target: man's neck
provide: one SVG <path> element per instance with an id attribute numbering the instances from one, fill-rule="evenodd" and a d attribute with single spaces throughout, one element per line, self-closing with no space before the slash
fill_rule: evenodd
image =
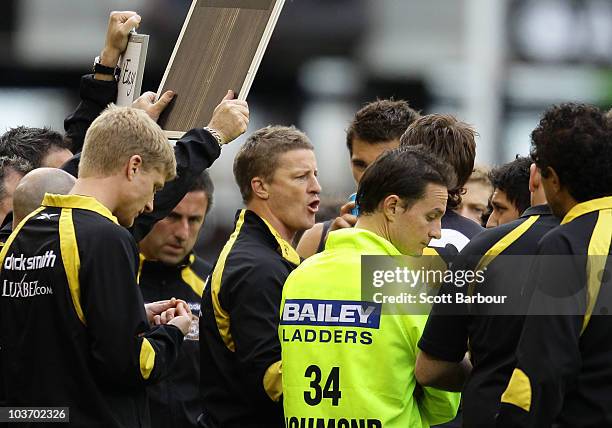
<path id="1" fill-rule="evenodd" d="M 530 202 L 531 206 L 542 205 L 547 204 L 546 196 L 543 190 L 544 189 L 540 187 L 530 193 Z"/>
<path id="2" fill-rule="evenodd" d="M 116 190 L 116 184 L 113 177 L 107 177 L 103 178 L 78 178 L 70 193 L 76 195 L 89 196 L 94 198 L 108 209 L 114 214 L 119 205 Z"/>
<path id="3" fill-rule="evenodd" d="M 579 203 L 570 195 L 568 191 L 563 191 L 561 197 L 558 201 L 557 205 L 560 212 L 558 213 L 560 218 L 564 218 L 571 209 Z"/>
<path id="4" fill-rule="evenodd" d="M 376 213 L 369 215 L 365 215 L 359 216 L 357 222 L 354 227 L 366 230 L 375 234 L 389 241 L 389 230 L 382 213 Z"/>
<path id="5" fill-rule="evenodd" d="M 287 242 L 291 243 L 295 235 L 296 231 L 291 229 L 287 226 L 276 216 L 274 214 L 267 204 L 263 203 L 259 203 L 255 201 L 247 203 L 246 208 L 252 211 L 260 217 L 268 222 L 280 235 Z"/>

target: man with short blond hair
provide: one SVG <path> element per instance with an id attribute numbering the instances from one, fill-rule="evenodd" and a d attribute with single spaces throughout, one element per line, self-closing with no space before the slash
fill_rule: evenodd
<path id="1" fill-rule="evenodd" d="M 145 386 L 166 374 L 173 363 L 191 322 L 191 314 L 185 303 L 176 299 L 144 305 L 137 283 L 138 251 L 133 237 L 123 226 L 129 227 L 139 213 L 152 210 L 153 196 L 175 172 L 175 162 L 172 150 L 159 127 L 145 113 L 129 108 L 110 108 L 97 118 L 85 138 L 81 173 L 69 195 L 47 194 L 40 208 L 31 213 L 13 232 L 0 253 L 0 280 L 3 286 L 0 302 L 2 357 L 2 373 L 8 406 L 33 406 L 70 407 L 70 425 L 77 427 L 115 427 L 150 426 Z"/>
<path id="2" fill-rule="evenodd" d="M 493 191 L 492 185 L 488 175 L 490 171 L 485 167 L 476 165 L 464 187 L 465 191 L 461 198 L 461 202 L 455 211 L 462 216 L 473 220 L 482 226 L 486 224 L 489 200 Z"/>
<path id="3" fill-rule="evenodd" d="M 126 107 L 119 107 L 110 105 L 105 112 L 96 119 L 88 129 L 79 166 L 79 177 L 85 177 L 94 176 L 116 172 L 128 158 L 137 152 L 141 158 L 144 169 L 150 171 L 153 165 L 164 177 L 167 182 L 176 176 L 176 162 L 172 148 L 160 127 L 142 110 Z"/>
<path id="4" fill-rule="evenodd" d="M 290 244 L 296 232 L 308 229 L 314 225 L 321 188 L 317 180 L 317 164 L 312 145 L 304 133 L 292 127 L 270 126 L 257 131 L 250 136 L 241 148 L 234 161 L 234 175 L 247 208 L 237 212 L 235 229 L 218 258 L 203 295 L 200 321 L 201 355 L 201 388 L 203 406 L 202 425 L 211 428 L 251 428 L 284 426 L 282 407 L 280 401 L 281 391 L 280 345 L 277 332 L 279 309 L 283 284 L 288 275 L 300 262 L 300 258 Z"/>

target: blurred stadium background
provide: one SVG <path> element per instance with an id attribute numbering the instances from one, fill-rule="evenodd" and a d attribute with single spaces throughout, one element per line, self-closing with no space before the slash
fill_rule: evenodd
<path id="1" fill-rule="evenodd" d="M 270 123 L 294 124 L 306 132 L 316 146 L 321 182 L 325 196 L 343 201 L 354 190 L 343 133 L 354 112 L 366 101 L 387 97 L 404 98 L 422 112 L 449 112 L 475 125 L 479 133 L 477 162 L 494 165 L 528 153 L 529 135 L 544 108 L 554 103 L 579 100 L 608 108 L 612 100 L 612 0 L 287 0 L 248 99 L 252 113 L 249 132 Z M 0 20 L 0 131 L 19 125 L 63 129 L 63 118 L 77 105 L 79 76 L 90 71 L 93 60 L 103 46 L 108 14 L 113 10 L 137 10 L 143 18 L 139 32 L 151 35 L 143 89 L 156 92 L 191 0 L 3 0 Z M 215 205 L 208 218 L 197 251 L 211 262 L 231 231 L 235 210 L 242 204 L 232 176 L 232 161 L 240 141 L 224 149 L 221 157 L 210 170 L 216 187 Z"/>

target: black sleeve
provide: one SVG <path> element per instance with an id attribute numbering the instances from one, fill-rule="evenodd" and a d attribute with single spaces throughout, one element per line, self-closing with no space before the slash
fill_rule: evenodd
<path id="1" fill-rule="evenodd" d="M 161 326 L 151 329 L 148 323 L 141 294 L 136 281 L 136 266 L 138 255 L 135 244 L 127 231 L 113 224 L 106 227 L 97 226 L 95 231 L 83 224 L 75 223 L 80 259 L 79 281 L 84 314 L 87 327 L 94 370 L 102 382 L 123 386 L 134 385 L 154 381 L 169 371 L 172 364 L 176 361 L 183 338 L 181 331 L 175 326 Z"/>
<path id="2" fill-rule="evenodd" d="M 187 193 L 194 180 L 220 156 L 220 148 L 216 140 L 209 132 L 199 128 L 195 128 L 186 133 L 176 144 L 174 149 L 177 165 L 177 175 L 175 179 L 167 183 L 164 188 L 155 194 L 153 212 L 143 214 L 136 218 L 131 230 L 132 234 L 137 241 L 142 240 L 152 228 L 156 222 L 166 217 Z M 78 166 L 80 159 L 80 152 L 63 165 L 62 169 L 74 176 L 78 177 Z"/>
<path id="3" fill-rule="evenodd" d="M 117 81 L 109 81 L 95 80 L 93 74 L 83 75 L 81 79 L 79 92 L 81 101 L 74 112 L 67 116 L 64 122 L 64 128 L 66 132 L 66 138 L 70 139 L 72 143 L 72 152 L 76 154 L 81 152 L 86 132 L 92 122 L 110 103 L 115 102 L 117 95 Z"/>
<path id="4" fill-rule="evenodd" d="M 501 399 L 501 405 L 497 425 L 501 427 L 542 427 L 551 425 L 561 410 L 566 392 L 575 380 L 581 368 L 580 337 L 584 318 L 583 314 L 586 303 L 585 273 L 583 261 L 580 257 L 571 256 L 571 247 L 561 238 L 549 235 L 543 239 L 539 247 L 536 262 L 530 273 L 528 283 L 536 285 L 517 350 L 517 366 Z M 567 256 L 550 256 L 564 252 Z"/>
<path id="5" fill-rule="evenodd" d="M 252 391 L 249 395 L 255 403 L 262 402 L 268 405 L 272 402 L 265 390 L 263 382 L 265 372 L 271 365 L 281 360 L 281 348 L 278 336 L 278 327 L 282 287 L 286 278 L 287 271 L 280 272 L 278 264 L 264 261 L 247 272 L 239 272 L 224 279 L 224 285 L 229 285 L 229 293 L 224 296 L 228 300 L 230 309 L 230 331 L 235 343 L 236 355 L 247 375 L 248 383 L 245 387 Z"/>
<path id="6" fill-rule="evenodd" d="M 418 343 L 420 349 L 435 358 L 451 362 L 459 362 L 463 360 L 467 351 L 468 339 L 468 316 L 465 304 L 456 303 L 456 294 L 467 292 L 467 287 L 463 285 L 459 286 L 451 282 L 443 284 L 437 296 L 449 296 L 450 300 L 436 302 L 432 308 L 422 335 Z M 463 254 L 452 258 L 453 263 L 450 269 L 454 271 L 466 269 L 472 269 L 473 257 Z"/>
<path id="7" fill-rule="evenodd" d="M 156 222 L 167 216 L 186 194 L 194 180 L 220 156 L 220 148 L 216 140 L 209 132 L 198 127 L 187 132 L 176 144 L 174 149 L 177 165 L 177 177 L 165 185 L 163 189 L 156 193 L 154 201 L 154 212 L 141 214 L 136 220 L 132 228 L 132 233 L 137 242 L 144 238 L 152 228 Z"/>

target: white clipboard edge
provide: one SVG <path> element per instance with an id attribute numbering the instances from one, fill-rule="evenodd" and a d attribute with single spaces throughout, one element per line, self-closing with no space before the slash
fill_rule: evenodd
<path id="1" fill-rule="evenodd" d="M 246 100 L 256 73 L 259 67 L 279 17 L 285 2 L 285 0 L 277 0 L 274 6 L 260 42 L 255 54 L 252 62 L 248 70 L 238 96 L 238 100 Z"/>
<path id="2" fill-rule="evenodd" d="M 157 92 L 156 102 L 162 94 L 161 92 L 165 84 L 165 82 L 168 76 L 174 60 L 180 46 L 182 39 L 183 38 L 194 10 L 198 0 L 193 0 L 189 10 L 180 32 L 174 48 L 167 66 L 158 89 Z"/>
<path id="3" fill-rule="evenodd" d="M 186 133 L 187 132 L 177 131 L 171 131 L 163 130 L 164 133 L 169 140 L 178 140 L 182 138 Z"/>

